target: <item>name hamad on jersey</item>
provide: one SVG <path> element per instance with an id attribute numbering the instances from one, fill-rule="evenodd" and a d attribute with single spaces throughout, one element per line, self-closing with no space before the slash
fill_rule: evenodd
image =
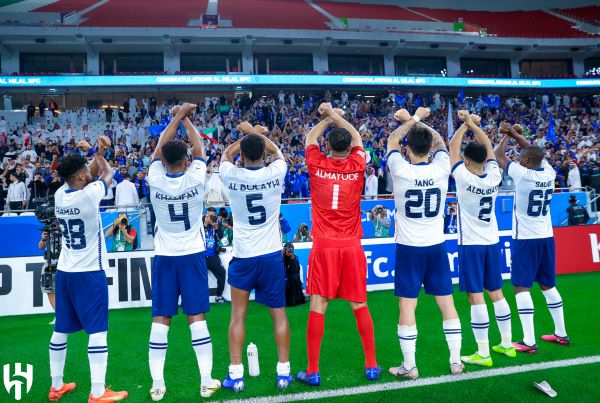
<path id="1" fill-rule="evenodd" d="M 481 177 L 469 171 L 461 160 L 451 169 L 456 182 L 458 205 L 458 219 L 459 245 L 493 245 L 499 242 L 498 228 L 495 213 L 495 203 L 502 177 L 498 163 L 494 160 L 489 160 L 484 167 L 484 173 Z"/>
<path id="2" fill-rule="evenodd" d="M 321 153 L 319 147 L 313 144 L 306 148 L 306 161 L 309 171 L 311 187 L 312 217 L 312 236 L 316 239 L 341 239 L 346 240 L 361 239 L 363 235 L 360 208 L 361 197 L 364 185 L 364 174 L 366 167 L 366 153 L 362 147 L 352 147 L 349 157 L 341 159 L 330 158 Z"/>
<path id="3" fill-rule="evenodd" d="M 205 251 L 205 245 L 202 218 L 205 180 L 206 176 L 206 162 L 200 158 L 195 158 L 185 172 L 178 174 L 168 174 L 160 160 L 154 160 L 150 166 L 147 180 L 150 187 L 150 196 L 156 218 L 156 229 L 154 238 L 156 255 L 167 256 L 180 256 L 198 253 Z"/>
<path id="4" fill-rule="evenodd" d="M 281 196 L 284 190 L 284 181 L 287 170 L 287 165 L 283 159 L 276 159 L 268 167 L 246 168 L 240 168 L 227 161 L 220 165 L 219 174 L 227 191 L 233 218 L 234 229 L 233 248 L 233 256 L 237 258 L 247 258 L 265 255 L 282 250 L 279 222 Z"/>
<path id="5" fill-rule="evenodd" d="M 62 231 L 62 247 L 57 266 L 58 270 L 66 272 L 84 272 L 102 270 L 108 266 L 106 247 L 102 234 L 102 225 L 99 207 L 100 202 L 109 190 L 105 183 L 100 180 L 89 184 L 81 190 L 70 190 L 67 184 L 58 189 L 55 195 L 55 212 Z"/>
<path id="6" fill-rule="evenodd" d="M 443 149 L 435 153 L 431 163 L 410 164 L 398 151 L 392 151 L 389 155 L 387 165 L 392 176 L 395 203 L 396 207 L 396 221 L 395 242 L 402 245 L 422 247 L 436 245 L 445 242 L 443 227 L 444 222 L 442 206 L 445 202 L 448 186 L 448 180 L 450 173 L 450 162 L 448 153 Z"/>
<path id="7" fill-rule="evenodd" d="M 556 173 L 546 160 L 543 160 L 541 167 L 537 169 L 529 169 L 522 166 L 516 162 L 509 162 L 507 169 L 507 173 L 515 181 L 515 196 L 513 212 L 513 239 L 539 239 L 552 237 L 553 233 L 552 222 L 549 210 L 552 197 L 554 190 L 554 184 Z"/>

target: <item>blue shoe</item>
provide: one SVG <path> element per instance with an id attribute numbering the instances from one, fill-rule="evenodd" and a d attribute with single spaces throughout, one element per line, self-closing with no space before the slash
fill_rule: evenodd
<path id="1" fill-rule="evenodd" d="M 306 371 L 300 371 L 297 375 L 296 377 L 299 381 L 312 386 L 319 386 L 321 382 L 320 375 L 321 374 L 317 372 L 313 373 L 309 376 Z"/>
<path id="2" fill-rule="evenodd" d="M 222 385 L 224 388 L 232 390 L 236 392 L 240 392 L 244 390 L 244 378 L 232 379 L 231 379 L 229 373 L 222 383 Z"/>
<path id="3" fill-rule="evenodd" d="M 278 389 L 282 389 L 280 390 L 286 389 L 293 380 L 293 378 L 291 375 L 285 376 L 279 376 L 278 374 L 277 379 L 277 385 Z"/>
<path id="4" fill-rule="evenodd" d="M 366 368 L 365 371 L 366 376 L 367 380 L 373 381 L 378 379 L 382 371 L 382 367 L 378 366 L 377 367 L 371 368 Z"/>

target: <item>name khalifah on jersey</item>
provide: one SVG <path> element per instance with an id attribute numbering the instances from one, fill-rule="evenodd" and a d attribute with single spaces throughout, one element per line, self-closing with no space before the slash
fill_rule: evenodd
<path id="1" fill-rule="evenodd" d="M 206 164 L 203 159 L 195 158 L 185 172 L 178 174 L 168 174 L 160 160 L 153 161 L 150 166 L 147 180 L 150 187 L 150 196 L 156 219 L 156 227 L 154 241 L 156 255 L 169 256 L 180 256 L 203 252 L 205 248 L 204 234 L 202 221 L 204 189 L 206 174 Z"/>
<path id="2" fill-rule="evenodd" d="M 450 162 L 448 153 L 443 149 L 435 153 L 431 163 L 410 164 L 398 151 L 393 151 L 389 154 L 387 165 L 392 176 L 396 213 L 395 242 L 402 245 L 422 247 L 436 245 L 445 241 L 443 227 L 444 223 L 443 214 L 443 208 L 448 188 L 448 181 L 450 173 Z"/>
<path id="3" fill-rule="evenodd" d="M 268 167 L 252 168 L 240 168 L 229 162 L 223 162 L 219 168 L 219 174 L 227 190 L 235 229 L 233 233 L 233 256 L 239 258 L 246 258 L 264 255 L 282 250 L 280 226 L 279 221 L 281 198 L 284 188 L 284 181 L 287 169 L 287 165 L 283 159 L 276 159 Z"/>
<path id="4" fill-rule="evenodd" d="M 55 211 L 62 233 L 62 246 L 57 265 L 58 270 L 66 272 L 85 272 L 101 270 L 108 266 L 106 246 L 103 238 L 101 218 L 99 208 L 100 201 L 108 193 L 108 188 L 105 183 L 99 180 L 89 184 L 81 190 L 71 190 L 66 183 L 55 194 Z"/>
<path id="5" fill-rule="evenodd" d="M 539 169 L 529 169 L 516 162 L 509 162 L 507 169 L 507 173 L 515 181 L 515 196 L 512 222 L 513 226 L 512 233 L 513 239 L 538 239 L 552 237 L 553 233 L 552 223 L 550 213 L 550 203 L 554 190 L 554 184 L 556 172 L 544 159 Z"/>
<path id="6" fill-rule="evenodd" d="M 498 228 L 495 213 L 495 203 L 502 177 L 500 169 L 495 160 L 489 160 L 484 167 L 484 173 L 481 177 L 469 171 L 461 160 L 451 169 L 456 182 L 458 205 L 458 230 L 459 236 L 458 245 L 492 245 L 499 242 Z"/>

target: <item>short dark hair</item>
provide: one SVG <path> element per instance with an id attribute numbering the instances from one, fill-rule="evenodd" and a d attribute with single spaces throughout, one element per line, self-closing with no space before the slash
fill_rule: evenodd
<path id="1" fill-rule="evenodd" d="M 407 144 L 413 154 L 420 157 L 424 156 L 428 154 L 431 148 L 433 140 L 432 134 L 426 128 L 418 127 L 412 127 L 409 131 L 407 135 Z"/>
<path id="2" fill-rule="evenodd" d="M 76 173 L 85 167 L 87 163 L 85 157 L 77 154 L 70 154 L 60 158 L 58 163 L 57 170 L 58 174 L 67 181 L 71 180 Z"/>
<path id="3" fill-rule="evenodd" d="M 480 164 L 486 161 L 487 155 L 487 150 L 485 146 L 481 143 L 474 141 L 470 141 L 466 146 L 464 150 L 464 156 L 470 160 L 476 163 Z"/>
<path id="4" fill-rule="evenodd" d="M 131 176 L 128 172 L 123 175 L 124 179 L 128 179 L 129 178 L 130 180 Z"/>
<path id="5" fill-rule="evenodd" d="M 346 150 L 350 145 L 352 141 L 352 137 L 350 133 L 347 129 L 343 128 L 336 127 L 329 132 L 327 136 L 327 140 L 329 145 L 332 150 L 338 152 L 342 152 Z"/>
<path id="6" fill-rule="evenodd" d="M 539 167 L 544 159 L 544 153 L 543 149 L 538 146 L 532 145 L 525 147 L 522 151 L 522 156 L 527 158 L 530 160 L 530 164 Z"/>
<path id="7" fill-rule="evenodd" d="M 244 136 L 240 144 L 241 152 L 245 159 L 252 161 L 257 161 L 263 158 L 265 151 L 265 142 L 262 136 L 255 134 L 251 133 Z"/>
<path id="8" fill-rule="evenodd" d="M 165 143 L 162 147 L 162 151 L 163 157 L 165 161 L 168 165 L 173 165 L 179 163 L 187 157 L 187 146 L 184 142 L 176 140 L 172 140 Z"/>

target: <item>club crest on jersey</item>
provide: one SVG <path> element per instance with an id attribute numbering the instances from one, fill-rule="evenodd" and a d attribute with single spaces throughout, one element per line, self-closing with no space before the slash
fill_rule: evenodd
<path id="1" fill-rule="evenodd" d="M 355 181 L 359 179 L 358 173 L 342 173 L 326 172 L 321 170 L 317 170 L 315 174 L 315 176 L 319 177 L 319 178 L 335 180 L 348 181 Z"/>

